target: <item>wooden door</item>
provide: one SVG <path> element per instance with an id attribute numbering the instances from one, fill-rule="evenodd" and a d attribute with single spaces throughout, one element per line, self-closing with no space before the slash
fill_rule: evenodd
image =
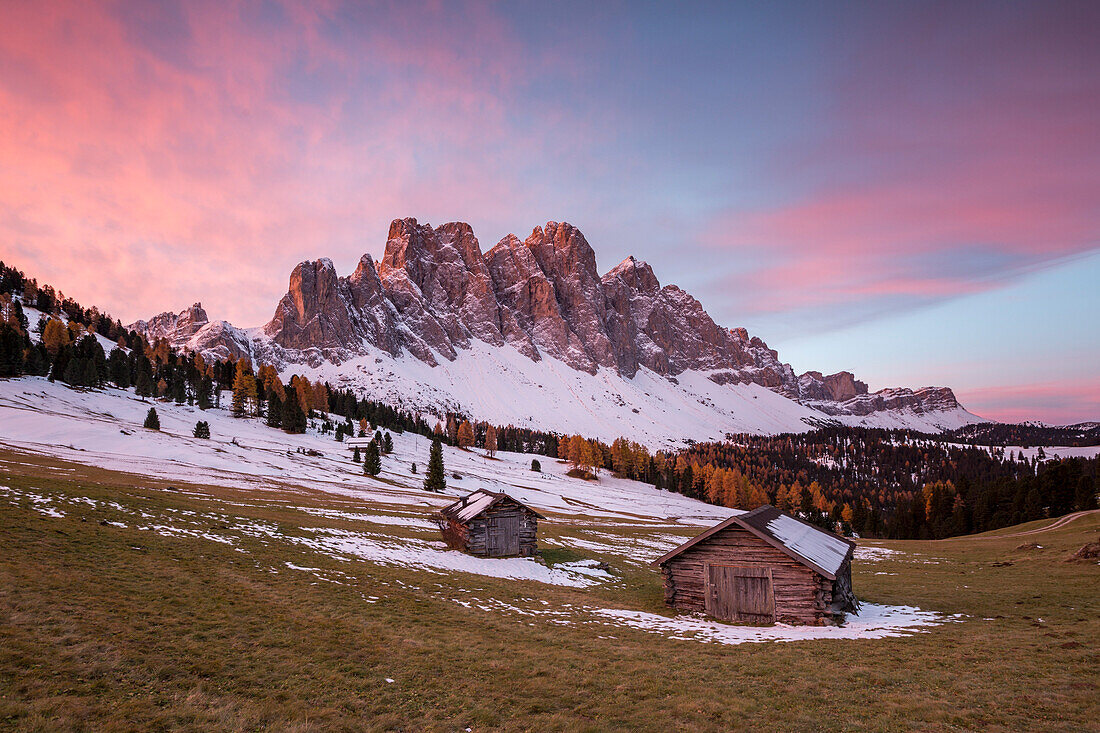
<path id="1" fill-rule="evenodd" d="M 770 569 L 762 568 L 715 565 L 707 564 L 704 569 L 706 580 L 705 606 L 708 614 L 720 619 L 743 623 L 766 624 L 774 623 L 775 616 L 773 583 Z"/>
<path id="2" fill-rule="evenodd" d="M 488 520 L 488 540 L 487 547 L 489 556 L 509 556 L 519 554 L 519 534 L 521 518 L 515 515 L 502 515 L 500 516 L 490 516 Z"/>

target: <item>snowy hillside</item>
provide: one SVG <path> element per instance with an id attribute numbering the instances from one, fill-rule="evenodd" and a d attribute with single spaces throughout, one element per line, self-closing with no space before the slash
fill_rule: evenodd
<path id="1" fill-rule="evenodd" d="M 80 391 L 37 377 L 0 380 L 0 444 L 100 467 L 169 480 L 208 483 L 241 488 L 288 487 L 329 492 L 384 503 L 444 506 L 450 497 L 463 495 L 477 488 L 505 491 L 543 512 L 666 522 L 695 526 L 730 516 L 731 510 L 710 505 L 642 483 L 605 476 L 596 484 L 564 476 L 565 465 L 541 455 L 543 473 L 530 472 L 531 455 L 499 452 L 494 461 L 477 452 L 443 447 L 449 485 L 445 497 L 421 490 L 429 443 L 425 437 L 413 434 L 393 434 L 394 452 L 384 458 L 380 481 L 365 477 L 345 444 L 313 432 L 296 436 L 265 426 L 261 420 L 233 418 L 226 409 L 202 411 L 195 407 L 139 400 L 132 392 L 116 389 Z M 141 428 L 149 407 L 156 407 L 162 428 L 159 432 Z M 199 419 L 210 423 L 211 439 L 193 439 L 192 430 Z M 419 463 L 419 474 L 410 471 L 413 462 Z M 321 453 L 314 457 L 298 450 Z"/>
<path id="2" fill-rule="evenodd" d="M 442 360 L 435 367 L 409 356 L 395 358 L 383 353 L 357 357 L 338 365 L 323 360 L 315 366 L 294 363 L 283 370 L 284 380 L 297 373 L 353 389 L 369 398 L 432 414 L 456 411 L 495 423 L 584 435 L 609 442 L 622 435 L 655 449 L 681 445 L 686 441 L 722 440 L 727 433 L 776 434 L 786 432 L 804 432 L 828 423 L 868 427 L 907 428 L 934 433 L 983 420 L 959 406 L 947 410 L 920 412 L 906 409 L 874 412 L 867 415 L 831 415 L 795 401 L 755 383 L 717 384 L 707 372 L 685 371 L 670 379 L 641 367 L 633 378 L 624 378 L 615 371 L 601 368 L 591 375 L 548 356 L 535 363 L 509 346 L 493 347 L 477 342 L 453 361 Z"/>
<path id="3" fill-rule="evenodd" d="M 123 390 L 81 391 L 35 377 L 0 381 L 0 469 L 20 473 L 45 471 L 70 480 L 78 464 L 132 473 L 140 492 L 79 480 L 58 491 L 48 479 L 24 489 L 0 484 L 0 506 L 26 513 L 32 522 L 97 522 L 105 533 L 151 534 L 232 549 L 234 557 L 280 556 L 278 564 L 259 567 L 268 574 L 304 574 L 324 585 L 368 588 L 356 603 L 385 604 L 398 592 L 413 592 L 527 625 L 582 626 L 606 634 L 632 629 L 677 640 L 727 644 L 822 639 L 868 639 L 909 635 L 958 618 L 910 607 L 867 603 L 841 627 L 743 627 L 695 617 L 665 615 L 608 603 L 588 594 L 564 602 L 549 589 L 594 593 L 604 588 L 632 588 L 638 577 L 655 573 L 648 563 L 734 512 L 636 482 L 603 476 L 595 483 L 567 477 L 558 461 L 541 456 L 542 473 L 530 471 L 531 455 L 500 453 L 493 460 L 478 452 L 444 447 L 448 487 L 444 495 L 423 492 L 421 483 L 429 445 L 424 436 L 393 434 L 394 452 L 384 458 L 380 477 L 365 477 L 344 443 L 317 434 L 289 435 L 253 419 L 235 419 L 225 411 L 146 402 Z M 434 518 L 436 510 L 477 487 L 506 492 L 540 511 L 539 542 L 542 558 L 478 558 L 445 547 Z M 140 427 L 152 403 L 160 414 L 161 432 Z M 193 439 L 191 430 L 199 418 L 210 423 L 211 439 Z M 153 507 L 137 494 L 165 496 L 170 505 Z M 279 522 L 251 516 L 259 510 L 278 512 Z M 218 486 L 242 492 L 227 499 Z"/>

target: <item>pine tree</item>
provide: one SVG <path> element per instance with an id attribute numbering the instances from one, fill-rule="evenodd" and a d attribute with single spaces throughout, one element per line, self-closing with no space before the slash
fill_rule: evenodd
<path id="1" fill-rule="evenodd" d="M 469 421 L 463 421 L 457 430 L 456 441 L 459 448 L 466 449 L 474 443 L 474 434 L 473 429 Z"/>
<path id="2" fill-rule="evenodd" d="M 186 401 L 187 397 L 186 385 L 182 375 L 177 374 L 172 385 L 172 390 L 174 401 L 178 404 L 182 404 Z"/>
<path id="3" fill-rule="evenodd" d="M 286 391 L 287 399 L 283 404 L 282 415 L 282 427 L 287 433 L 298 434 L 305 433 L 307 426 L 307 419 L 299 404 L 296 390 L 292 389 Z"/>
<path id="4" fill-rule="evenodd" d="M 212 401 L 213 383 L 209 376 L 204 374 L 201 378 L 198 385 L 196 396 L 197 404 L 200 410 L 206 410 L 212 407 L 213 399 Z"/>
<path id="5" fill-rule="evenodd" d="M 208 422 L 204 421 L 198 421 L 194 429 L 193 434 L 195 438 L 206 439 L 210 439 L 210 431 Z"/>
<path id="6" fill-rule="evenodd" d="M 497 450 L 497 433 L 496 428 L 492 425 L 488 425 L 486 429 L 484 441 L 487 454 L 490 457 L 494 457 Z"/>
<path id="7" fill-rule="evenodd" d="M 284 409 L 284 405 L 277 394 L 273 392 L 269 399 L 266 420 L 266 425 L 270 427 L 277 428 L 281 427 Z"/>
<path id="8" fill-rule="evenodd" d="M 124 352 L 118 348 L 114 348 L 110 353 L 108 360 L 109 379 L 120 388 L 125 389 L 130 386 L 130 371 L 128 361 Z"/>
<path id="9" fill-rule="evenodd" d="M 143 425 L 143 428 L 160 431 L 160 421 L 155 408 L 151 407 L 148 412 Z"/>
<path id="10" fill-rule="evenodd" d="M 361 454 L 359 446 L 355 445 L 353 452 L 353 461 L 359 464 L 362 460 Z"/>
<path id="11" fill-rule="evenodd" d="M 446 483 L 442 452 L 442 446 L 438 433 L 433 439 L 430 450 L 428 467 L 424 484 L 425 490 L 440 493 L 446 488 Z"/>
<path id="12" fill-rule="evenodd" d="M 42 329 L 42 341 L 45 345 L 51 357 L 55 357 L 59 349 L 70 344 L 72 340 L 69 330 L 60 319 L 50 318 Z"/>
<path id="13" fill-rule="evenodd" d="M 366 451 L 366 455 L 364 461 L 364 473 L 371 476 L 376 476 L 380 473 L 381 467 L 381 460 L 377 442 L 372 440 L 368 445 Z"/>
<path id="14" fill-rule="evenodd" d="M 388 454 L 392 453 L 393 449 L 393 443 L 392 436 L 388 432 L 384 434 L 383 440 L 382 449 L 384 453 Z"/>
<path id="15" fill-rule="evenodd" d="M 24 369 L 23 344 L 23 337 L 9 323 L 0 323 L 0 377 L 14 377 L 22 374 Z"/>
<path id="16" fill-rule="evenodd" d="M 258 394 L 255 380 L 247 360 L 243 358 L 237 361 L 233 386 L 232 412 L 235 417 L 242 417 L 255 414 L 258 406 Z"/>
<path id="17" fill-rule="evenodd" d="M 1097 505 L 1096 496 L 1095 485 L 1091 476 L 1087 475 L 1082 475 L 1079 480 L 1075 493 L 1075 508 L 1080 511 L 1095 509 Z"/>
<path id="18" fill-rule="evenodd" d="M 151 376 L 147 370 L 139 369 L 135 384 L 135 390 L 137 395 L 143 399 L 152 395 L 154 391 L 154 387 Z"/>

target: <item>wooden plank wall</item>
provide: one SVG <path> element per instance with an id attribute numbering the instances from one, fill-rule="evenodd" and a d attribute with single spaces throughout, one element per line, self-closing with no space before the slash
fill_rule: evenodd
<path id="1" fill-rule="evenodd" d="M 516 516 L 520 518 L 519 556 L 533 556 L 537 548 L 537 515 L 526 508 L 517 504 L 503 503 L 474 518 L 467 526 L 467 532 L 463 549 L 474 555 L 486 556 L 488 552 L 488 517 Z"/>
<path id="2" fill-rule="evenodd" d="M 776 615 L 776 622 L 799 624 L 816 624 L 828 621 L 831 615 L 828 609 L 832 599 L 832 582 L 751 533 L 737 526 L 731 526 L 697 544 L 664 564 L 662 570 L 665 586 L 665 601 L 669 606 L 688 611 L 705 612 L 705 564 L 724 564 L 768 568 L 772 570 Z"/>

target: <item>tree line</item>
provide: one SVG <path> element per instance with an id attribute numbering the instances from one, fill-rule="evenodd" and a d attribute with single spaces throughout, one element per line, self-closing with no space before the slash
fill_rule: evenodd
<path id="1" fill-rule="evenodd" d="M 956 445 L 922 433 L 861 428 L 831 427 L 805 433 L 771 436 L 737 435 L 724 442 L 695 445 L 667 461 L 658 485 L 708 502 L 748 510 L 765 500 L 782 509 L 793 510 L 824 526 L 866 536 L 897 538 L 938 538 L 988 530 L 1096 506 L 1097 458 L 1048 459 L 1039 449 L 1033 457 L 1011 448 Z"/>

